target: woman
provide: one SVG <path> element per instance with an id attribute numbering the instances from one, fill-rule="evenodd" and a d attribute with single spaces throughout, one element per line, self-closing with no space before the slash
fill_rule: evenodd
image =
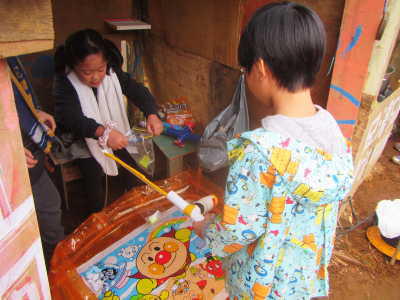
<path id="1" fill-rule="evenodd" d="M 159 135 L 163 129 L 162 123 L 157 115 L 155 101 L 148 89 L 133 80 L 128 73 L 122 72 L 121 67 L 123 60 L 119 51 L 112 42 L 103 38 L 97 31 L 90 29 L 86 29 L 74 33 L 68 37 L 64 44 L 58 48 L 55 54 L 55 62 L 56 74 L 54 82 L 53 92 L 55 99 L 55 115 L 61 131 L 65 133 L 72 133 L 73 139 L 71 151 L 78 164 L 83 177 L 85 190 L 89 199 L 88 207 L 89 213 L 100 211 L 103 207 L 105 199 L 103 173 L 114 176 L 118 174 L 118 169 L 115 163 L 104 156 L 102 152 L 103 148 L 114 151 L 116 155 L 129 164 L 135 164 L 128 151 L 135 151 L 129 148 L 126 133 L 130 128 L 127 116 L 126 107 L 123 100 L 123 94 L 142 111 L 147 119 L 147 131 L 154 135 Z M 121 169 L 122 182 L 126 190 L 134 186 L 135 178 L 125 170 Z"/>
<path id="2" fill-rule="evenodd" d="M 335 120 L 329 112 L 313 103 L 310 92 L 320 68 L 325 48 L 325 32 L 322 22 L 315 12 L 299 4 L 288 2 L 274 3 L 262 7 L 254 14 L 242 34 L 238 51 L 239 63 L 245 69 L 247 88 L 265 117 L 259 121 L 259 128 L 242 134 L 228 143 L 229 156 L 231 163 L 225 193 L 223 214 L 216 219 L 208 216 L 206 221 L 193 225 L 196 233 L 204 235 L 213 254 L 223 258 L 226 275 L 226 286 L 231 299 L 306 299 L 328 296 L 329 288 L 327 269 L 332 253 L 339 203 L 350 190 L 352 181 L 352 153 Z M 273 115 L 266 114 L 273 110 Z"/>

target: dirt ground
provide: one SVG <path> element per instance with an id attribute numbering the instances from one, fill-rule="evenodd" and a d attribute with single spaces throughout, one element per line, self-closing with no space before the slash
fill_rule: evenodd
<path id="1" fill-rule="evenodd" d="M 344 235 L 338 235 L 330 268 L 330 279 L 331 289 L 330 300 L 396 300 L 400 299 L 400 260 L 393 266 L 389 264 L 390 258 L 382 254 L 371 245 L 366 237 L 366 230 L 372 221 L 365 223 L 356 229 Z M 400 198 L 400 166 L 393 164 L 390 160 L 391 156 L 399 153 L 393 149 L 393 139 L 389 141 L 382 156 L 372 172 L 359 188 L 353 198 L 354 210 L 358 219 L 362 220 L 374 213 L 375 208 L 378 201 L 386 199 L 393 199 Z M 343 227 L 351 225 L 350 215 L 347 210 L 343 215 L 340 222 Z M 356 219 L 353 217 L 352 223 L 356 224 Z"/>

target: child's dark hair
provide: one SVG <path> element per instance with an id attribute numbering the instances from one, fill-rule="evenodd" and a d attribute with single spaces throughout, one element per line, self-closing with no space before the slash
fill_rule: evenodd
<path id="1" fill-rule="evenodd" d="M 325 50 L 325 30 L 322 22 L 316 13 L 312 10 L 304 6 L 290 2 L 279 2 L 266 5 L 257 10 L 245 28 L 242 34 L 238 50 L 238 59 L 241 66 L 250 71 L 254 63 L 262 58 L 272 73 L 279 86 L 291 92 L 311 87 L 320 68 Z"/>
<path id="2" fill-rule="evenodd" d="M 55 53 L 55 71 L 62 74 L 65 73 L 67 67 L 71 70 L 78 64 L 84 60 L 88 55 L 93 54 L 101 53 L 107 62 L 107 75 L 109 72 L 109 68 L 112 67 L 122 68 L 123 59 L 118 48 L 109 40 L 102 37 L 100 33 L 92 29 L 84 29 L 71 34 L 66 40 L 64 45 L 58 47 Z"/>

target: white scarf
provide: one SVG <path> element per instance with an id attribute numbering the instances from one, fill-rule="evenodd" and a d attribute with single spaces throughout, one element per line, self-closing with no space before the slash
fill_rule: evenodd
<path id="1" fill-rule="evenodd" d="M 81 82 L 73 70 L 67 76 L 77 92 L 83 113 L 86 117 L 94 119 L 98 124 L 104 124 L 109 121 L 114 121 L 116 124 L 116 129 L 123 134 L 125 134 L 130 130 L 125 103 L 124 103 L 122 90 L 118 78 L 113 70 L 110 69 L 109 75 L 106 74 L 102 82 L 97 88 L 97 100 L 92 88 Z M 118 169 L 116 163 L 112 160 L 108 158 L 102 153 L 102 149 L 96 139 L 90 138 L 84 138 L 92 155 L 101 166 L 104 172 L 108 175 L 114 176 L 118 175 Z M 107 151 L 112 152 L 108 147 Z"/>

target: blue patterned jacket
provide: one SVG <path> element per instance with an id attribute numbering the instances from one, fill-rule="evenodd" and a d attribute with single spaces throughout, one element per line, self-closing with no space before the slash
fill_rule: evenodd
<path id="1" fill-rule="evenodd" d="M 232 299 L 306 299 L 329 294 L 327 267 L 331 257 L 339 204 L 351 189 L 353 166 L 351 148 L 344 138 L 341 142 L 343 147 L 343 154 L 331 154 L 319 149 L 312 148 L 301 142 L 263 129 L 246 132 L 228 143 L 228 148 L 231 165 L 226 186 L 223 214 L 206 230 L 206 240 L 214 255 L 223 257 L 226 274 L 226 287 Z"/>

